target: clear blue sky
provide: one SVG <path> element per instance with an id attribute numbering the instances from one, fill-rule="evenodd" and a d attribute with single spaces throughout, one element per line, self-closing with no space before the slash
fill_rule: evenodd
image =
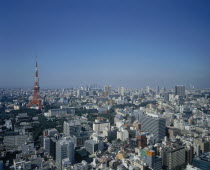
<path id="1" fill-rule="evenodd" d="M 114 86 L 137 87 L 143 87 L 147 85 L 154 86 L 172 86 L 176 84 L 193 84 L 198 87 L 210 87 L 210 0 L 204 0 L 96 0 L 2 0 L 0 2 L 0 87 L 33 87 L 35 64 L 35 58 L 38 54 L 41 87 L 75 87 L 81 85 L 93 83 L 104 84 L 111 84 Z"/>

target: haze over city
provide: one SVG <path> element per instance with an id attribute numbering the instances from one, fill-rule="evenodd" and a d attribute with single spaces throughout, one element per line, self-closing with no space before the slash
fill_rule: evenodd
<path id="1" fill-rule="evenodd" d="M 0 170 L 210 170 L 210 14 L 210 0 L 62 0 L 6 0 L 0 2 Z"/>
<path id="2" fill-rule="evenodd" d="M 40 78 L 40 86 L 43 88 L 57 88 L 78 87 L 83 85 L 96 83 L 101 85 L 110 84 L 114 87 L 121 86 L 132 88 L 144 87 L 148 85 L 153 87 L 160 86 L 172 87 L 177 84 L 182 84 L 187 86 L 192 85 L 199 88 L 209 88 L 210 78 L 210 72 L 209 68 L 210 58 L 210 24 L 209 20 L 210 16 L 210 1 L 186 0 L 167 1 L 165 0 L 158 1 L 124 0 L 118 0 L 62 1 L 45 1 L 41 0 L 31 1 L 26 0 L 20 1 L 8 1 L 0 1 L 0 60 L 0 87 L 15 87 L 21 88 L 23 87 L 32 88 L 34 79 L 34 69 L 36 58 L 38 55 Z"/>

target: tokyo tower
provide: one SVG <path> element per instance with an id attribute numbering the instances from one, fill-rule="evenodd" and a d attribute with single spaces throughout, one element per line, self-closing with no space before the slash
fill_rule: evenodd
<path id="1" fill-rule="evenodd" d="M 29 108 L 42 109 L 42 101 L 39 94 L 39 89 L 40 89 L 39 85 L 38 70 L 38 63 L 36 59 L 36 66 L 35 79 L 34 83 L 33 96 L 32 100 L 29 102 L 28 107 Z"/>

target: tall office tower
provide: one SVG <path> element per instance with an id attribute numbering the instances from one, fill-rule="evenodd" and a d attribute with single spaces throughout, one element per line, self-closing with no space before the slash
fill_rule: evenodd
<path id="1" fill-rule="evenodd" d="M 29 108 L 42 109 L 42 103 L 41 98 L 39 94 L 39 89 L 40 89 L 39 85 L 38 70 L 38 63 L 36 60 L 36 65 L 35 80 L 34 85 L 33 96 L 32 100 L 29 102 L 28 107 Z"/>
<path id="2" fill-rule="evenodd" d="M 146 88 L 146 92 L 149 93 L 150 93 L 150 87 L 148 85 Z"/>
<path id="3" fill-rule="evenodd" d="M 82 130 L 82 126 L 80 122 L 78 121 L 64 121 L 63 130 L 63 131 L 66 136 L 70 136 L 72 140 L 73 140 L 76 147 L 78 147 L 83 146 L 85 141 L 89 139 L 90 135 L 88 131 L 84 130 Z"/>
<path id="4" fill-rule="evenodd" d="M 125 92 L 125 88 L 123 87 L 119 87 L 118 89 L 118 93 L 122 96 L 124 96 Z"/>
<path id="5" fill-rule="evenodd" d="M 175 85 L 175 95 L 179 95 L 180 97 L 184 97 L 185 95 L 185 86 L 181 85 L 177 85 L 176 87 Z"/>
<path id="6" fill-rule="evenodd" d="M 151 114 L 149 115 L 143 114 L 142 113 L 140 117 L 136 117 L 140 123 L 141 125 L 141 130 L 145 132 L 150 132 L 148 133 L 153 134 L 154 138 L 154 142 L 159 142 L 163 139 L 164 139 L 166 131 L 166 121 L 165 119 L 158 116 L 154 114 L 155 115 Z"/>
<path id="7" fill-rule="evenodd" d="M 186 163 L 191 165 L 194 157 L 194 147 L 192 146 L 187 146 L 186 151 Z"/>
<path id="8" fill-rule="evenodd" d="M 154 170 L 158 170 L 162 169 L 162 162 L 161 164 L 162 160 L 161 157 L 157 156 L 156 157 L 155 151 L 148 148 L 145 148 L 141 150 L 141 156 L 144 161 L 150 168 Z"/>
<path id="9" fill-rule="evenodd" d="M 56 167 L 60 170 L 62 170 L 62 160 L 66 158 L 69 158 L 69 161 L 72 163 L 70 164 L 74 164 L 74 158 L 75 160 L 74 153 L 74 143 L 69 139 L 71 138 L 65 137 L 64 138 L 57 141 L 56 144 Z"/>
<path id="10" fill-rule="evenodd" d="M 112 85 L 105 85 L 104 87 L 104 91 L 106 95 L 107 95 L 111 94 L 112 87 L 110 86 Z"/>
<path id="11" fill-rule="evenodd" d="M 105 150 L 104 149 L 104 142 L 100 141 L 92 140 L 93 139 L 89 140 L 86 140 L 85 143 L 85 148 L 90 154 L 94 154 L 95 152 L 100 150 L 101 151 Z"/>
<path id="12" fill-rule="evenodd" d="M 160 92 L 160 87 L 158 85 L 157 90 L 158 95 Z"/>
<path id="13" fill-rule="evenodd" d="M 63 128 L 63 133 L 67 136 L 71 136 L 76 135 L 76 136 L 80 134 L 82 127 L 80 122 L 78 121 L 64 121 Z"/>
<path id="14" fill-rule="evenodd" d="M 162 163 L 164 167 L 164 169 L 170 169 L 168 170 L 176 169 L 180 169 L 184 168 L 181 166 L 185 165 L 185 158 L 186 160 L 185 153 L 186 155 L 185 151 L 185 147 L 181 146 L 177 145 L 179 146 L 168 147 L 166 148 L 162 148 L 161 155 L 162 159 Z"/>
<path id="15" fill-rule="evenodd" d="M 43 131 L 43 147 L 46 153 L 47 153 L 55 159 L 55 143 L 59 136 L 59 132 L 54 128 L 52 129 L 48 129 Z"/>

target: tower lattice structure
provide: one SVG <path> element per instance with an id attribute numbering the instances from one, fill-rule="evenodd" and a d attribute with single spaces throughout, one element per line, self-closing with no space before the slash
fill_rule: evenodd
<path id="1" fill-rule="evenodd" d="M 34 86 L 33 93 L 33 97 L 31 101 L 29 102 L 28 107 L 28 108 L 35 107 L 39 107 L 37 108 L 42 109 L 43 105 L 42 107 L 42 102 L 39 92 L 40 87 L 39 86 L 38 70 L 38 63 L 36 60 L 36 66 L 35 77 Z"/>

